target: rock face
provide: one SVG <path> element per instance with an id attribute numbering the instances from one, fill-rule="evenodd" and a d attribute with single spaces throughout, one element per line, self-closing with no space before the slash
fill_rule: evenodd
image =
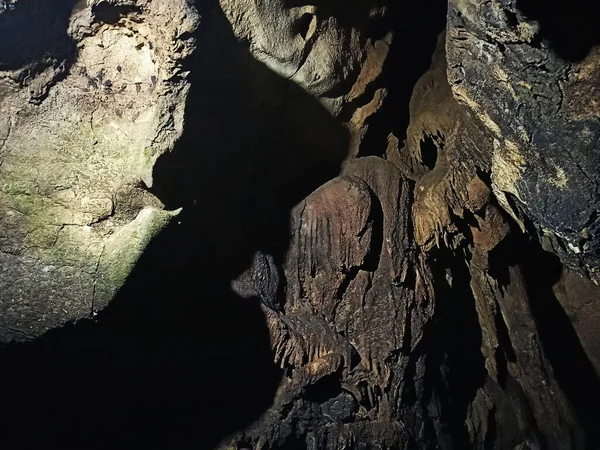
<path id="1" fill-rule="evenodd" d="M 493 138 L 493 148 L 469 150 L 473 153 L 478 150 L 486 160 L 496 196 L 503 206 L 524 229 L 526 220 L 532 220 L 534 225 L 567 264 L 594 279 L 598 264 L 597 246 L 598 172 L 598 140 L 600 132 L 596 102 L 592 99 L 596 97 L 599 57 L 594 41 L 582 35 L 583 41 L 568 43 L 578 33 L 557 38 L 559 43 L 550 39 L 557 24 L 550 23 L 550 30 L 546 29 L 546 20 L 540 20 L 540 14 L 554 16 L 558 11 L 545 11 L 533 2 L 499 2 L 481 5 L 477 2 L 450 2 L 448 25 L 448 51 L 449 79 L 454 96 L 469 108 Z M 548 17 L 555 22 L 560 17 Z M 573 20 L 565 15 L 564 21 Z M 581 56 L 571 53 L 582 51 Z"/>
<path id="2" fill-rule="evenodd" d="M 310 4 L 293 1 L 88 0 L 51 9 L 41 0 L 0 1 L 0 328 L 2 372 L 0 400 L 8 412 L 0 414 L 0 444 L 89 448 L 348 449 L 592 449 L 600 445 L 598 396 L 600 367 L 597 209 L 600 123 L 594 98 L 599 78 L 597 36 L 586 19 L 580 33 L 563 34 L 578 17 L 533 1 L 431 1 L 414 8 L 404 2 L 316 0 Z M 407 31 L 424 22 L 419 50 L 432 57 L 430 67 L 419 69 Z M 22 25 L 32 17 L 40 23 L 32 34 Z M 92 399 L 80 396 L 90 385 L 99 392 Z"/>
<path id="3" fill-rule="evenodd" d="M 159 155 L 170 150 L 182 132 L 184 105 L 189 87 L 182 64 L 196 44 L 191 36 L 198 24 L 198 13 L 185 2 L 84 2 L 66 1 L 56 8 L 45 1 L 17 1 L 2 5 L 0 19 L 0 101 L 3 107 L 0 122 L 0 219 L 1 315 L 0 340 L 5 341 L 30 339 L 67 322 L 95 315 L 109 303 L 148 242 L 175 215 L 163 210 L 163 204 L 143 187 L 152 185 L 152 166 Z"/>

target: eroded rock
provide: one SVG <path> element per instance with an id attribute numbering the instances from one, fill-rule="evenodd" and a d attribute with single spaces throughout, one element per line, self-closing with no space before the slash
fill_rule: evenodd
<path id="1" fill-rule="evenodd" d="M 581 60 L 569 59 L 549 36 L 549 31 L 535 17 L 540 8 L 533 2 L 495 2 L 487 3 L 450 1 L 449 6 L 447 51 L 450 83 L 454 96 L 474 114 L 484 127 L 493 145 L 482 154 L 490 170 L 494 192 L 503 206 L 523 226 L 524 215 L 533 220 L 540 233 L 549 236 L 556 241 L 555 249 L 571 267 L 576 268 L 593 277 L 598 263 L 595 251 L 595 225 L 598 201 L 598 139 L 600 132 L 594 102 L 581 101 L 583 95 L 593 95 L 598 65 L 598 50 L 591 48 Z M 555 23 L 562 22 L 567 29 L 574 17 L 558 18 L 552 9 L 546 12 Z M 559 42 L 577 38 L 573 36 L 556 37 Z"/>

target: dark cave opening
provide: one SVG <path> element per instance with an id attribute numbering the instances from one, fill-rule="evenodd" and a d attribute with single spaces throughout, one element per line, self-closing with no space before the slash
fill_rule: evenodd
<path id="1" fill-rule="evenodd" d="M 359 156 L 383 156 L 387 148 L 389 134 L 393 133 L 400 143 L 405 139 L 410 119 L 409 106 L 414 87 L 418 80 L 430 67 L 439 36 L 443 32 L 446 22 L 447 0 L 427 0 L 422 2 L 394 2 L 389 5 L 389 9 L 385 18 L 375 20 L 370 25 L 367 35 L 373 38 L 381 38 L 390 27 L 393 33 L 393 41 L 383 69 L 383 84 L 387 89 L 387 96 L 380 110 L 368 120 L 368 128 L 361 145 Z"/>
<path id="2" fill-rule="evenodd" d="M 389 84 L 389 90 L 385 114 L 394 119 L 390 127 L 401 143 L 405 139 L 410 119 L 409 110 L 409 105 L 415 83 L 429 68 L 438 41 L 438 37 L 446 27 L 447 0 L 424 0 L 417 2 L 395 2 L 390 9 L 390 15 L 393 21 L 395 33 L 394 43 L 391 47 L 385 69 L 385 77 Z"/>
<path id="3" fill-rule="evenodd" d="M 419 147 L 421 162 L 427 169 L 432 170 L 435 168 L 437 162 L 438 154 L 438 149 L 436 143 L 431 136 L 427 135 L 421 139 Z"/>
<path id="4" fill-rule="evenodd" d="M 430 356 L 428 363 L 428 370 L 431 387 L 439 399 L 444 434 L 436 436 L 438 440 L 445 439 L 452 443 L 453 448 L 469 448 L 470 442 L 465 422 L 468 409 L 478 390 L 485 382 L 486 375 L 484 358 L 481 352 L 482 337 L 471 284 L 471 276 L 467 262 L 463 258 L 469 251 L 464 247 L 455 251 L 445 248 L 431 253 L 431 262 L 434 269 L 434 286 L 436 291 L 437 305 L 436 317 L 440 318 L 435 324 L 435 331 L 430 339 L 428 352 Z"/>
<path id="5" fill-rule="evenodd" d="M 306 388 L 303 398 L 307 401 L 319 404 L 324 403 L 342 392 L 341 381 L 341 375 L 338 373 L 334 373 L 323 378 L 312 385 Z"/>
<path id="6" fill-rule="evenodd" d="M 301 35 L 304 40 L 310 37 L 309 34 L 315 20 L 316 19 L 314 15 L 309 13 L 305 13 L 295 22 L 295 32 Z"/>
<path id="7" fill-rule="evenodd" d="M 596 0 L 572 0 L 568 2 L 550 2 L 542 0 L 517 0 L 516 4 L 518 9 L 528 18 L 539 22 L 541 37 L 547 40 L 555 52 L 564 59 L 574 62 L 583 60 L 592 48 L 600 43 L 600 29 L 597 23 L 597 19 L 600 14 L 600 3 Z"/>

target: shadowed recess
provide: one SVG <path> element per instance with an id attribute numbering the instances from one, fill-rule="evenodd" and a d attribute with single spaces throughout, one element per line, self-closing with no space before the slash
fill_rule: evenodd
<path id="1" fill-rule="evenodd" d="M 1 5 L 5 2 L 0 2 L 0 70 L 14 70 L 35 62 L 67 60 L 71 63 L 76 53 L 75 44 L 67 34 L 70 17 L 77 0 L 50 1 L 46 0 L 21 0 L 12 5 L 4 6 L 4 12 Z"/>
<path id="2" fill-rule="evenodd" d="M 541 37 L 547 40 L 558 55 L 567 60 L 575 62 L 583 60 L 587 55 L 592 47 L 600 44 L 600 27 L 598 27 L 598 18 L 600 14 L 600 3 L 596 0 L 577 0 L 552 2 L 541 0 L 517 0 L 517 6 L 526 17 L 539 22 L 541 30 Z"/>
<path id="3" fill-rule="evenodd" d="M 528 245 L 522 245 L 523 271 L 527 284 L 528 293 L 546 355 L 552 365 L 556 379 L 569 399 L 586 433 L 586 448 L 595 449 L 600 445 L 600 431 L 597 426 L 600 421 L 600 408 L 596 400 L 600 397 L 600 380 L 583 348 L 572 323 L 557 299 L 551 287 L 558 282 L 563 269 L 559 258 L 555 255 L 545 251 L 538 245 L 532 243 Z"/>
<path id="4" fill-rule="evenodd" d="M 585 432 L 586 448 L 595 449 L 600 443 L 600 436 L 597 426 L 600 420 L 600 409 L 594 399 L 600 398 L 600 380 L 583 348 L 571 321 L 556 296 L 552 288 L 560 279 L 563 268 L 559 258 L 554 254 L 543 250 L 538 242 L 519 232 L 514 232 L 490 254 L 490 272 L 504 288 L 511 280 L 508 270 L 510 266 L 520 266 L 523 274 L 531 309 L 535 319 L 545 355 L 552 367 L 556 380 L 570 402 Z M 510 360 L 513 351 L 510 347 L 506 357 Z"/>

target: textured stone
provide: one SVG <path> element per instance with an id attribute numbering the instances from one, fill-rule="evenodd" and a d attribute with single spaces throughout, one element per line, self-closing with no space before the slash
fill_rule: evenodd
<path id="1" fill-rule="evenodd" d="M 64 447 L 275 449 L 581 449 L 598 447 L 600 410 L 592 400 L 600 395 L 597 290 L 598 128 L 598 35 L 588 31 L 589 42 L 577 42 L 553 7 L 531 0 L 425 2 L 252 0 L 108 0 L 66 1 L 53 12 L 43 0 L 0 1 L 0 342 L 29 341 L 0 346 L 2 412 L 0 443 L 65 443 Z M 424 28 L 434 49 L 429 69 L 421 75 L 416 51 L 427 48 L 414 30 Z M 447 33 L 431 24 L 447 22 Z M 31 19 L 39 26 L 23 31 Z"/>
<path id="2" fill-rule="evenodd" d="M 185 99 L 189 88 L 182 65 L 196 44 L 190 35 L 198 26 L 198 16 L 187 2 L 109 2 L 101 0 L 88 2 L 62 2 L 60 8 L 51 11 L 43 1 L 11 2 L 1 15 L 0 100 L 2 111 L 0 122 L 0 250 L 3 274 L 0 301 L 0 313 L 3 319 L 2 341 L 35 337 L 66 322 L 93 316 L 112 299 L 143 248 L 137 248 L 124 229 L 129 226 L 139 227 L 136 232 L 143 243 L 158 231 L 151 221 L 133 220 L 144 215 L 144 208 L 163 208 L 162 203 L 144 188 L 152 186 L 152 169 L 157 156 L 171 149 L 182 131 Z M 122 273 L 111 278 L 101 274 L 102 266 Z"/>
<path id="3" fill-rule="evenodd" d="M 595 248 L 595 225 L 598 201 L 598 140 L 600 133 L 594 101 L 582 101 L 583 95 L 592 98 L 597 78 L 599 55 L 597 48 L 588 51 L 581 60 L 568 58 L 549 37 L 549 32 L 534 18 L 542 9 L 533 2 L 508 2 L 499 0 L 483 4 L 475 1 L 449 1 L 447 50 L 449 69 L 448 76 L 453 93 L 460 103 L 468 107 L 486 129 L 493 146 L 483 157 L 490 170 L 494 192 L 503 206 L 519 222 L 522 214 L 533 220 L 540 233 L 553 236 L 557 241 L 555 249 L 571 267 L 594 273 L 598 264 Z M 560 17 L 554 17 L 556 11 L 548 10 L 551 20 L 563 21 Z M 568 28 L 573 17 L 565 16 L 563 25 Z M 572 37 L 564 36 L 557 39 L 563 43 Z"/>

